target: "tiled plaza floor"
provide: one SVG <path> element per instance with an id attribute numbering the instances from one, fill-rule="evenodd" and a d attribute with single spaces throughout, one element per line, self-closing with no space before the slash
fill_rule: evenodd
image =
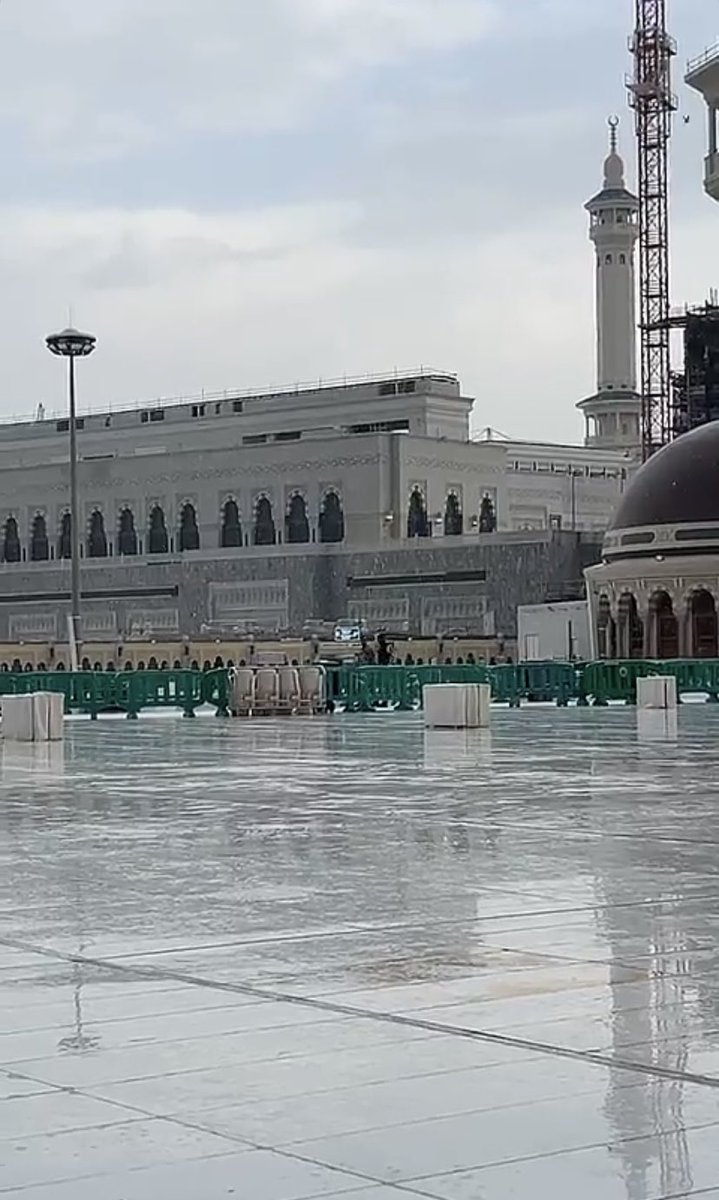
<path id="1" fill-rule="evenodd" d="M 65 747 L 3 747 L 0 762 L 0 1194 L 30 1200 L 330 1200 L 417 1200 L 657 1200 L 719 1193 L 719 705 L 684 705 L 676 732 L 658 715 L 619 709 L 495 711 L 493 733 L 424 733 L 420 717 L 399 715 L 224 723 L 212 719 L 70 722 Z"/>

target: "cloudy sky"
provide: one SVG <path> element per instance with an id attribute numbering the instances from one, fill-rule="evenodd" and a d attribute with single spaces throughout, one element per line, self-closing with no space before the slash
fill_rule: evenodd
<path id="1" fill-rule="evenodd" d="M 582 204 L 599 187 L 608 113 L 624 115 L 624 146 L 633 168 L 632 128 L 622 92 L 633 3 L 625 0 L 0 0 L 0 113 L 3 155 L 0 225 L 1 415 L 30 413 L 42 400 L 50 411 L 63 405 L 62 372 L 42 347 L 44 333 L 66 323 L 69 305 L 76 323 L 98 333 L 101 348 L 82 369 L 83 400 L 92 407 L 200 391 L 255 387 L 428 365 L 457 372 L 476 403 L 475 428 L 491 425 L 514 436 L 573 439 L 581 432 L 573 403 L 594 388 L 593 269 Z M 678 123 L 674 145 L 674 301 L 700 301 L 719 280 L 719 211 L 701 193 L 704 123 L 701 103 L 679 83 L 685 60 L 719 37 L 719 6 L 711 0 L 673 0 L 673 26 L 680 46 L 677 86 L 690 124 Z"/>

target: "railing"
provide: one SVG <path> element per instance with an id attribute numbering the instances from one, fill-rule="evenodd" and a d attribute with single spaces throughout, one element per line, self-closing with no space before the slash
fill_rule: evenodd
<path id="1" fill-rule="evenodd" d="M 719 660 L 713 659 L 660 661 L 654 660 L 599 661 L 584 665 L 580 674 L 581 701 L 601 706 L 613 701 L 623 701 L 628 704 L 636 704 L 637 679 L 660 675 L 674 676 L 677 682 L 677 692 L 680 697 L 687 694 L 704 694 L 713 700 L 719 699 Z"/>
<path id="2" fill-rule="evenodd" d="M 84 407 L 78 409 L 78 416 L 105 416 L 128 412 L 166 408 L 188 404 L 210 404 L 223 401 L 256 399 L 261 400 L 296 396 L 327 389 L 343 390 L 365 385 L 397 382 L 401 380 L 436 378 L 448 383 L 458 383 L 458 375 L 424 365 L 414 369 L 402 370 L 398 368 L 383 373 L 325 378 L 280 385 L 259 389 L 253 388 L 228 389 L 175 396 L 150 398 Z M 24 423 L 35 423 L 67 418 L 67 410 L 44 410 L 41 419 L 35 414 L 0 416 L 0 425 Z"/>
<path id="3" fill-rule="evenodd" d="M 144 708 L 180 708 L 186 717 L 194 717 L 198 708 L 205 704 L 213 705 L 218 716 L 228 716 L 231 690 L 230 673 L 224 669 L 202 672 L 189 670 L 159 671 L 121 672 L 4 672 L 0 673 L 0 696 L 27 694 L 43 691 L 58 692 L 64 696 L 66 713 L 76 711 L 88 713 L 95 719 L 101 712 L 123 712 L 134 720 Z"/>
<path id="4" fill-rule="evenodd" d="M 678 694 L 706 694 L 713 700 L 719 699 L 719 660 L 701 660 L 651 661 L 647 660 L 603 661 L 588 663 L 546 662 L 507 664 L 493 666 L 363 667 L 353 666 L 327 668 L 329 706 L 349 712 L 367 712 L 382 708 L 410 711 L 421 708 L 424 685 L 436 683 L 487 683 L 491 684 L 493 701 L 518 708 L 524 702 L 551 702 L 562 708 L 571 704 L 605 706 L 611 701 L 636 704 L 637 679 L 655 675 L 672 675 L 676 678 Z"/>
<path id="5" fill-rule="evenodd" d="M 519 707 L 522 701 L 551 701 L 562 707 L 582 697 L 578 667 L 570 663 L 547 662 L 490 666 L 481 665 L 391 666 L 340 666 L 327 668 L 329 702 L 331 708 L 339 708 L 347 712 L 369 712 L 383 707 L 411 711 L 422 707 L 423 688 L 428 684 L 465 683 L 490 683 L 494 701 Z"/>
<path id="6" fill-rule="evenodd" d="M 707 48 L 703 53 L 687 63 L 686 74 L 691 75 L 702 68 L 711 64 L 716 60 L 719 61 L 719 42 Z"/>
<path id="7" fill-rule="evenodd" d="M 719 659 L 657 661 L 653 660 L 598 661 L 589 663 L 543 662 L 495 665 L 360 666 L 352 665 L 325 667 L 327 710 L 361 714 L 378 710 L 415 711 L 422 707 L 424 686 L 440 683 L 491 684 L 493 701 L 518 708 L 524 702 L 550 702 L 565 708 L 571 701 L 581 705 L 605 706 L 610 702 L 636 703 L 637 679 L 659 675 L 675 676 L 678 695 L 703 694 L 719 702 Z M 50 691 L 64 695 L 66 712 L 81 711 L 95 718 L 102 712 L 122 712 L 134 720 L 144 709 L 177 708 L 187 717 L 194 717 L 198 708 L 209 704 L 221 718 L 229 715 L 232 696 L 232 675 L 228 670 L 192 671 L 150 671 L 110 672 L 0 672 L 0 696 Z"/>

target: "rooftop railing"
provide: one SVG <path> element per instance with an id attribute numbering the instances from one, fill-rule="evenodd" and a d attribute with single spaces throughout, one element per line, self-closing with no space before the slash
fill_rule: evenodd
<path id="1" fill-rule="evenodd" d="M 686 71 L 687 75 L 691 75 L 703 68 L 715 62 L 719 62 L 719 41 L 712 46 L 708 48 L 700 55 L 687 63 Z"/>
<path id="2" fill-rule="evenodd" d="M 78 407 L 78 416 L 110 416 L 122 412 L 161 409 L 184 405 L 213 404 L 236 400 L 287 398 L 327 390 L 347 390 L 364 385 L 398 382 L 402 380 L 436 378 L 448 383 L 457 383 L 459 378 L 456 374 L 426 366 L 422 366 L 404 371 L 397 368 L 389 372 L 305 381 L 265 388 L 227 389 L 220 391 L 202 391 L 198 393 L 139 400 L 115 402 Z M 35 414 L 0 415 L 0 425 L 53 421 L 64 418 L 68 415 L 65 409 L 53 410 L 43 408 L 42 416 Z"/>

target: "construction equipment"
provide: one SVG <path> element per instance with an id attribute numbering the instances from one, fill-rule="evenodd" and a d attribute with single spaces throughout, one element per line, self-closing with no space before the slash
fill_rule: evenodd
<path id="1" fill-rule="evenodd" d="M 676 44 L 667 32 L 667 0 L 635 0 L 636 22 L 631 47 L 635 63 L 634 75 L 628 82 L 630 103 L 635 112 L 638 152 L 640 216 L 640 307 L 642 418 L 642 451 L 645 461 L 672 437 L 671 412 L 670 304 L 669 152 L 673 114 L 678 106 L 671 87 L 672 60 L 676 54 Z"/>

